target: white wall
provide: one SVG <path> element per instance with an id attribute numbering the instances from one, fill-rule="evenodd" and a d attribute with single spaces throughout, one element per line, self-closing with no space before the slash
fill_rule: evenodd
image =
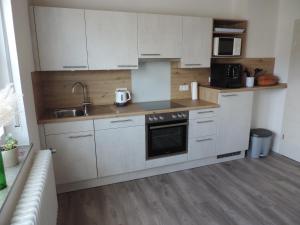
<path id="1" fill-rule="evenodd" d="M 293 41 L 293 34 L 295 21 L 300 18 L 300 0 L 280 0 L 279 9 L 278 25 L 278 29 L 276 43 L 276 61 L 275 70 L 276 72 L 284 82 L 287 82 L 289 73 L 290 63 L 291 59 L 290 59 Z M 286 107 L 280 108 L 274 108 L 274 112 L 278 115 L 279 124 L 276 128 L 278 132 L 282 132 L 283 119 L 284 109 Z M 274 94 L 274 98 L 278 99 L 278 104 L 285 106 L 285 102 L 286 92 L 278 93 Z M 276 144 L 276 148 L 280 153 L 285 154 L 284 149 L 280 148 L 282 142 L 281 138 Z"/>
<path id="2" fill-rule="evenodd" d="M 7 63 L 6 51 L 5 46 L 5 42 L 4 37 L 1 32 L 0 37 L 0 90 L 3 88 L 10 82 L 9 77 Z M 1 18 L 0 19 L 0 32 L 3 30 Z"/>
<path id="3" fill-rule="evenodd" d="M 31 73 L 34 69 L 33 57 L 31 40 L 31 36 L 29 24 L 28 4 L 28 0 L 5 0 L 3 1 L 5 16 L 5 20 L 7 24 L 7 28 L 10 53 L 10 58 L 12 66 L 12 70 L 13 78 L 19 100 L 20 121 L 21 125 L 20 129 L 16 131 L 23 135 L 21 139 L 22 139 L 20 144 L 27 144 L 31 142 L 34 143 L 35 149 L 39 149 L 40 147 L 39 137 L 34 102 L 32 84 L 31 77 Z"/>

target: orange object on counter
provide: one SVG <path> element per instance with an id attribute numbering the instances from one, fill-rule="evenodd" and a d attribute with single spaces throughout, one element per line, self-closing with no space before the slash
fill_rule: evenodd
<path id="1" fill-rule="evenodd" d="M 279 83 L 279 78 L 277 76 L 270 74 L 263 74 L 265 75 L 261 75 L 257 77 L 256 81 L 258 86 L 270 86 L 275 85 Z"/>

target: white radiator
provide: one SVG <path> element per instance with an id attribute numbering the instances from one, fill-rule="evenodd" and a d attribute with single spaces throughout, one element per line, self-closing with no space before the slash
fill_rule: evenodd
<path id="1" fill-rule="evenodd" d="M 11 225 L 56 225 L 57 217 L 57 213 L 58 207 L 55 183 L 52 160 L 51 152 L 47 150 L 37 152 L 36 157 L 22 193 L 11 221 Z"/>

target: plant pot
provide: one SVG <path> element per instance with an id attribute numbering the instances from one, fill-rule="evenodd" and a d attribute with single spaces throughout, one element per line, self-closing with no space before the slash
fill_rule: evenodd
<path id="1" fill-rule="evenodd" d="M 12 167 L 18 164 L 18 149 L 17 148 L 7 151 L 2 151 L 2 155 L 4 167 L 9 168 L 7 167 Z"/>

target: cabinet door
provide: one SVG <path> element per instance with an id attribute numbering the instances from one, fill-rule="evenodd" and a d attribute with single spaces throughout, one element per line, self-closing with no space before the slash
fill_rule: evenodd
<path id="1" fill-rule="evenodd" d="M 129 127 L 125 128 L 111 129 L 96 131 L 95 138 L 96 136 L 96 146 L 98 165 L 98 174 L 103 177 L 113 175 L 145 169 L 146 152 L 145 154 L 145 126 L 138 126 L 136 127 Z"/>
<path id="2" fill-rule="evenodd" d="M 216 156 L 216 142 L 214 134 L 213 136 L 209 136 L 196 138 L 189 139 L 188 159 L 191 160 L 203 159 L 204 158 Z"/>
<path id="3" fill-rule="evenodd" d="M 85 10 L 88 57 L 89 68 L 93 70 L 104 69 L 138 69 L 137 37 L 137 14 L 133 13 L 113 12 L 105 11 Z"/>
<path id="4" fill-rule="evenodd" d="M 40 66 L 42 71 L 69 70 L 84 70 L 88 69 L 87 58 L 85 29 L 84 10 L 78 9 L 55 8 L 49 7 L 34 7 L 35 15 L 36 32 L 39 52 Z"/>
<path id="5" fill-rule="evenodd" d="M 140 58 L 181 58 L 182 29 L 180 16 L 161 15 L 153 14 L 138 14 L 138 49 Z"/>
<path id="6" fill-rule="evenodd" d="M 95 151 L 94 132 L 77 132 L 79 133 L 74 133 L 54 135 L 50 135 L 46 136 L 46 143 L 48 148 L 53 148 L 57 150 L 53 157 L 54 166 L 56 181 L 57 184 L 71 183 L 74 182 L 96 178 L 97 174 L 96 158 Z"/>
<path id="7" fill-rule="evenodd" d="M 212 27 L 213 25 L 212 18 L 190 17 L 182 17 L 183 36 L 181 66 L 183 68 L 201 68 L 210 67 L 211 54 L 212 48 Z"/>
<path id="8" fill-rule="evenodd" d="M 240 93 L 223 93 L 219 94 L 220 113 L 219 116 L 219 135 L 217 149 L 218 155 L 223 154 L 234 152 L 247 150 L 248 149 L 250 130 L 252 109 L 253 93 L 251 92 L 244 92 Z"/>

